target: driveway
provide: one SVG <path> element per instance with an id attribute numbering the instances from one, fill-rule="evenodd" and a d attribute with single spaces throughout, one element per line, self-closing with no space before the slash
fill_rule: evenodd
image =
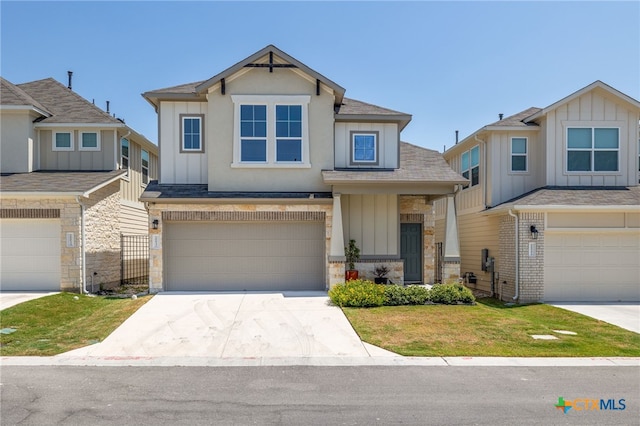
<path id="1" fill-rule="evenodd" d="M 329 305 L 326 292 L 244 293 L 217 293 L 167 292 L 157 294 L 101 343 L 69 352 L 63 355 L 110 357 L 205 357 L 225 358 L 282 357 L 350 357 L 387 356 L 396 354 L 363 344 L 340 309 Z"/>
<path id="2" fill-rule="evenodd" d="M 29 292 L 7 291 L 2 291 L 0 294 L 0 311 L 18 304 L 31 300 L 51 295 L 58 293 L 56 292 Z"/>
<path id="3" fill-rule="evenodd" d="M 585 315 L 617 326 L 640 334 L 640 303 L 604 303 L 572 302 L 560 302 L 558 303 L 549 303 L 550 305 Z"/>

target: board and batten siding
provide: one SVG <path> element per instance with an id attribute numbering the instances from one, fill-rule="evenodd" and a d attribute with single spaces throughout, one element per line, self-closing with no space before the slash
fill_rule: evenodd
<path id="1" fill-rule="evenodd" d="M 374 166 L 369 165 L 363 166 L 367 168 L 379 168 L 394 169 L 399 167 L 399 138 L 398 125 L 394 123 L 345 123 L 339 122 L 335 124 L 335 167 L 340 168 L 355 167 L 350 163 L 351 155 L 351 131 L 367 133 L 365 132 L 377 132 L 379 137 L 378 144 L 378 165 Z"/>
<path id="2" fill-rule="evenodd" d="M 342 195 L 342 204 L 344 243 L 346 247 L 350 239 L 354 239 L 361 252 L 361 256 L 399 256 L 399 213 L 398 196 L 394 194 L 370 195 Z"/>
<path id="3" fill-rule="evenodd" d="M 79 139 L 81 131 L 76 129 L 60 129 L 53 130 L 45 129 L 39 130 L 40 152 L 40 170 L 61 170 L 94 171 L 115 170 L 118 160 L 114 156 L 117 151 L 115 145 L 117 137 L 116 130 L 82 129 L 82 131 L 96 132 L 100 132 L 100 151 L 80 151 L 79 146 L 80 141 Z M 73 132 L 74 151 L 53 151 L 53 133 L 56 131 L 67 132 Z"/>
<path id="4" fill-rule="evenodd" d="M 129 175 L 121 180 L 121 195 L 123 200 L 127 200 L 131 202 L 137 203 L 146 186 L 143 182 L 142 177 L 142 165 L 141 152 L 143 148 L 132 139 L 129 139 Z M 154 180 L 158 178 L 158 156 L 146 149 L 149 154 L 149 180 Z M 142 203 L 139 203 L 139 207 L 142 208 Z M 120 150 L 119 156 L 122 155 Z M 119 159 L 121 163 L 121 156 Z"/>
<path id="5" fill-rule="evenodd" d="M 495 270 L 499 271 L 500 262 L 499 255 L 499 216 L 489 216 L 478 214 L 467 214 L 458 216 L 458 227 L 459 235 L 464 236 L 460 241 L 461 267 L 461 274 L 472 271 L 477 278 L 477 285 L 473 288 L 488 292 L 491 290 L 491 274 L 488 272 L 483 272 L 481 267 L 482 259 L 482 249 L 489 249 L 489 256 L 495 258 Z"/>
<path id="6" fill-rule="evenodd" d="M 615 100 L 612 96 L 600 91 L 594 90 L 579 97 L 549 112 L 546 119 L 542 124 L 549 147 L 546 157 L 547 168 L 546 185 L 569 186 L 621 186 L 636 185 L 638 181 L 638 114 L 626 107 L 622 102 Z M 575 172 L 567 173 L 566 168 L 566 140 L 568 127 L 616 127 L 620 129 L 619 136 L 619 172 Z"/>
<path id="7" fill-rule="evenodd" d="M 161 102 L 158 113 L 160 122 L 159 145 L 161 149 L 160 162 L 160 182 L 164 184 L 206 184 L 208 176 L 208 164 L 207 157 L 209 150 L 215 149 L 207 144 L 211 139 L 211 133 L 215 130 L 207 126 L 207 102 Z M 203 122 L 204 126 L 204 135 L 203 140 L 204 152 L 181 153 L 180 114 L 201 114 L 205 115 Z"/>

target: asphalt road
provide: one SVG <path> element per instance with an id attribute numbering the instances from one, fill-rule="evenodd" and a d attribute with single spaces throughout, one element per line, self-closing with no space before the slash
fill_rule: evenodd
<path id="1" fill-rule="evenodd" d="M 441 425 L 510 425 L 519 424 L 572 425 L 638 425 L 640 417 L 640 367 L 380 367 L 31 367 L 3 366 L 0 372 L 1 396 L 0 422 L 3 426 L 19 424 L 28 425 L 62 424 L 75 425 L 229 425 L 233 424 L 354 425 L 436 424 Z M 570 410 L 566 414 L 554 407 L 560 396 L 571 402 L 578 398 L 616 400 L 615 408 L 621 408 L 620 400 L 624 399 L 625 410 Z M 577 403 L 580 408 L 589 403 Z"/>

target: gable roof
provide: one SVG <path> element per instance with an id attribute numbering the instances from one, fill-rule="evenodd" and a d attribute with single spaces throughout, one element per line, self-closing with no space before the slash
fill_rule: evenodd
<path id="1" fill-rule="evenodd" d="M 124 127 L 123 123 L 102 110 L 52 78 L 45 79 L 16 85 L 21 89 L 45 107 L 52 115 L 41 120 L 40 123 L 53 124 L 88 124 L 115 125 L 119 127 Z"/>
<path id="2" fill-rule="evenodd" d="M 541 111 L 541 108 L 531 107 L 527 109 L 518 113 L 502 119 L 486 126 L 482 129 L 488 129 L 492 127 L 500 128 L 503 127 L 520 127 L 525 128 L 538 125 L 535 123 L 530 123 L 526 122 L 527 118 Z"/>
<path id="3" fill-rule="evenodd" d="M 32 107 L 37 110 L 42 115 L 52 115 L 43 105 L 22 89 L 0 76 L 0 104 L 3 106 L 9 105 L 14 106 L 27 106 Z"/>
<path id="4" fill-rule="evenodd" d="M 411 115 L 353 99 L 347 98 L 343 98 L 342 103 L 336 106 L 336 112 L 335 117 L 337 121 L 357 121 L 361 120 L 372 121 L 396 121 L 400 122 L 400 131 L 411 121 Z"/>

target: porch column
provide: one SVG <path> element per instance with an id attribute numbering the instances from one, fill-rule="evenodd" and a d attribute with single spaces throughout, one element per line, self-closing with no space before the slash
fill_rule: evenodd
<path id="1" fill-rule="evenodd" d="M 341 193 L 333 193 L 333 207 L 330 251 L 329 255 L 331 260 L 339 260 L 344 261 L 345 254 L 342 217 L 341 200 Z"/>
<path id="2" fill-rule="evenodd" d="M 443 254 L 445 262 L 449 261 L 460 262 L 460 253 L 456 213 L 455 208 L 454 195 L 448 195 L 447 200 L 446 219 L 445 240 Z"/>

